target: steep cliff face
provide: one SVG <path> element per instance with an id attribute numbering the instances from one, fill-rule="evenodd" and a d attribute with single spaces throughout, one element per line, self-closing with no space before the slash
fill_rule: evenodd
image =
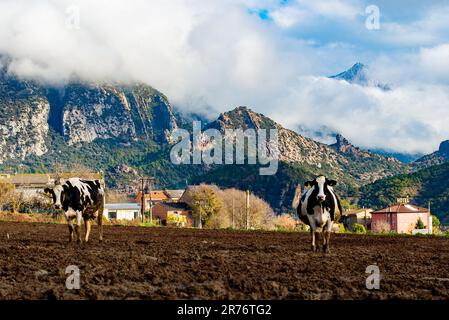
<path id="1" fill-rule="evenodd" d="M 41 156 L 48 151 L 46 140 L 48 133 L 48 126 L 47 121 L 49 109 L 49 104 L 44 100 L 39 101 L 35 101 L 20 106 L 20 113 L 0 123 L 0 163 L 7 159 L 19 159 L 23 160 L 26 156 L 31 155 Z"/>
<path id="2" fill-rule="evenodd" d="M 17 159 L 22 160 L 28 155 L 34 155 L 39 156 L 47 152 L 46 138 L 48 134 L 49 128 L 47 122 L 49 110 L 49 104 L 40 88 L 32 83 L 18 81 L 1 70 L 0 72 L 0 164 L 7 159 Z"/>
<path id="3" fill-rule="evenodd" d="M 153 141 L 161 144 L 167 142 L 170 132 L 178 126 L 170 104 L 164 95 L 150 87 L 142 84 L 138 84 L 130 86 L 86 84 L 75 83 L 59 88 L 53 88 L 45 87 L 33 82 L 19 80 L 2 69 L 0 75 L 0 105 L 2 112 L 0 116 L 0 161 L 15 159 L 23 159 L 28 155 L 34 155 L 39 156 L 46 153 L 51 147 L 49 141 L 52 135 L 59 135 L 63 137 L 68 145 L 77 145 L 81 143 L 90 143 L 98 139 L 114 139 L 127 142 L 138 141 Z"/>
<path id="4" fill-rule="evenodd" d="M 91 85 L 73 84 L 66 87 L 64 91 L 62 114 L 63 133 L 68 139 L 70 145 L 82 142 L 91 142 L 97 139 L 112 139 L 119 138 L 134 141 L 141 139 L 145 140 L 149 139 L 159 143 L 165 143 L 171 130 L 177 127 L 176 120 L 171 107 L 166 98 L 161 94 L 148 86 L 140 85 L 125 87 L 106 85 Z"/>

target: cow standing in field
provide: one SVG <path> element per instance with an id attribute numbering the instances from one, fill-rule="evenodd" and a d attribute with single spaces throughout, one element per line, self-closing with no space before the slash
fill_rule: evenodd
<path id="1" fill-rule="evenodd" d="M 316 244 L 317 239 L 322 232 L 323 244 L 323 252 L 329 253 L 330 237 L 333 223 L 339 220 L 342 212 L 340 201 L 333 188 L 336 184 L 336 180 L 328 180 L 325 176 L 321 175 L 312 181 L 305 182 L 305 186 L 309 189 L 301 196 L 297 210 L 298 217 L 306 224 L 310 226 L 312 238 L 312 251 L 319 251 L 319 245 Z"/>
<path id="2" fill-rule="evenodd" d="M 69 230 L 69 241 L 71 242 L 73 238 L 73 232 L 74 230 L 79 244 L 81 241 L 81 222 L 83 218 L 86 232 L 84 241 L 88 242 L 91 226 L 91 220 L 97 219 L 99 227 L 100 241 L 102 241 L 103 232 L 102 227 L 102 221 L 105 197 L 104 186 L 103 180 L 91 180 L 76 178 L 71 178 L 66 180 L 62 179 L 58 180 L 53 188 L 46 188 L 44 192 L 51 195 L 56 209 L 63 209 L 65 217 L 67 221 Z M 73 227 L 72 220 L 76 219 L 76 223 Z"/>

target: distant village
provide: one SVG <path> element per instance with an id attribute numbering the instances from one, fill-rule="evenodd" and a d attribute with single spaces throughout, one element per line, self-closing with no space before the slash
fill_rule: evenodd
<path id="1" fill-rule="evenodd" d="M 142 186 L 136 194 L 128 194 L 125 198 L 113 199 L 107 193 L 103 216 L 110 221 L 128 221 L 149 222 L 165 226 L 190 227 L 202 228 L 202 219 L 195 214 L 197 208 L 198 200 L 193 199 L 196 190 L 200 186 L 188 186 L 183 189 L 152 189 L 152 182 L 143 180 Z M 429 208 L 420 207 L 410 203 L 409 198 L 401 198 L 395 203 L 388 207 L 376 211 L 370 208 L 363 208 L 344 210 L 340 222 L 341 227 L 336 229 L 337 233 L 342 230 L 356 232 L 361 228 L 365 232 L 381 233 L 432 234 L 434 229 L 433 219 Z M 14 186 L 14 193 L 24 201 L 37 201 L 37 207 L 33 212 L 47 212 L 49 207 L 41 204 L 46 201 L 43 190 L 54 183 L 56 177 L 68 177 L 74 174 L 4 174 L 0 173 L 0 184 Z M 248 213 L 251 203 L 248 192 L 245 207 L 238 209 L 247 215 L 240 218 L 240 223 L 236 226 L 237 214 L 234 218 L 235 204 L 232 198 L 232 211 L 231 226 L 238 228 L 248 228 Z M 305 227 L 296 217 L 293 211 L 283 216 L 289 216 L 295 227 Z M 88 178 L 97 179 L 103 176 L 99 173 L 90 173 Z M 5 210 L 4 204 L 0 203 L 0 212 Z"/>

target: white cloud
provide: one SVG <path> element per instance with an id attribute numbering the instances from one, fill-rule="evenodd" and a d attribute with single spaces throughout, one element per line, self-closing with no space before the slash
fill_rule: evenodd
<path id="1" fill-rule="evenodd" d="M 449 44 L 444 44 L 429 48 L 422 48 L 420 52 L 420 60 L 422 68 L 433 75 L 433 76 L 442 80 L 449 81 Z"/>
<path id="2" fill-rule="evenodd" d="M 294 26 L 301 21 L 307 21 L 309 16 L 307 12 L 291 6 L 282 7 L 270 12 L 270 17 L 274 20 L 276 24 L 283 28 L 289 28 Z"/>
<path id="3" fill-rule="evenodd" d="M 271 116 L 279 121 L 283 121 L 289 128 L 295 128 L 299 125 L 305 125 L 310 128 L 326 127 L 331 132 L 340 132 L 357 145 L 372 149 L 379 148 L 403 152 L 429 153 L 437 149 L 440 142 L 449 137 L 449 127 L 444 124 L 449 118 L 449 109 L 447 105 L 449 98 L 449 92 L 445 86 L 426 85 L 421 87 L 405 86 L 389 91 L 383 91 L 377 88 L 366 87 L 351 85 L 344 81 L 337 81 L 320 77 L 306 77 L 299 80 L 294 91 L 277 102 L 278 107 Z"/>
<path id="4" fill-rule="evenodd" d="M 290 28 L 298 25 L 311 24 L 321 19 L 325 18 L 331 20 L 338 20 L 347 22 L 352 21 L 359 15 L 363 14 L 363 8 L 359 3 L 358 5 L 350 1 L 332 0 L 319 0 L 311 1 L 297 0 L 285 6 L 276 7 L 269 12 L 269 15 L 277 25 L 283 28 Z"/>
<path id="5" fill-rule="evenodd" d="M 179 108 L 193 111 L 210 110 L 225 111 L 239 105 L 248 105 L 256 111 L 272 116 L 281 123 L 292 128 L 302 124 L 312 128 L 323 126 L 340 132 L 355 143 L 368 148 L 380 147 L 402 151 L 429 152 L 436 148 L 441 140 L 449 138 L 449 133 L 443 120 L 448 118 L 448 46 L 442 39 L 447 35 L 442 31 L 445 21 L 436 8 L 418 22 L 381 24 L 376 43 L 397 41 L 411 30 L 420 30 L 413 40 L 417 49 L 412 52 L 388 52 L 384 55 L 372 54 L 370 48 L 363 50 L 359 44 L 337 38 L 326 41 L 309 37 L 305 40 L 294 36 L 285 29 L 301 29 L 304 23 L 319 29 L 323 18 L 333 21 L 328 32 L 332 33 L 339 23 L 358 27 L 352 29 L 356 38 L 360 29 L 364 27 L 362 1 L 297 1 L 280 7 L 277 1 L 234 0 L 222 1 L 190 0 L 153 1 L 91 0 L 1 0 L 0 5 L 0 53 L 9 55 L 12 59 L 9 70 L 25 77 L 36 78 L 53 83 L 66 82 L 75 76 L 88 81 L 143 81 L 164 92 Z M 386 93 L 373 88 L 366 88 L 315 76 L 332 73 L 343 63 L 354 63 L 359 54 L 382 83 L 391 83 L 395 89 Z M 67 8 L 74 5 L 79 7 L 79 29 L 67 27 Z M 268 8 L 274 23 L 263 21 L 255 14 L 247 13 L 254 8 Z M 372 61 L 365 61 L 362 57 L 372 57 Z"/>

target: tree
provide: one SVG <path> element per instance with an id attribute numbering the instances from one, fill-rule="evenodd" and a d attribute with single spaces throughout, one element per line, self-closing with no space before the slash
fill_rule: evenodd
<path id="1" fill-rule="evenodd" d="M 194 187 L 194 188 L 190 197 L 190 203 L 188 203 L 193 209 L 193 213 L 195 220 L 201 223 L 201 226 L 206 226 L 210 218 L 215 215 L 220 211 L 223 206 L 222 199 L 218 196 L 219 190 L 216 186 L 201 184 L 202 185 Z"/>
<path id="2" fill-rule="evenodd" d="M 2 211 L 5 204 L 10 203 L 14 196 L 15 191 L 15 187 L 13 184 L 2 182 L 0 182 L 0 211 Z"/>
<path id="3" fill-rule="evenodd" d="M 365 227 L 362 224 L 354 223 L 353 228 L 353 232 L 358 233 L 365 234 L 367 232 Z"/>
<path id="4" fill-rule="evenodd" d="M 419 218 L 416 224 L 415 229 L 425 229 L 425 226 L 422 220 L 420 219 L 422 218 Z"/>
<path id="5" fill-rule="evenodd" d="M 441 223 L 437 216 L 433 215 L 432 216 L 432 233 L 437 234 L 441 232 L 440 228 L 441 224 Z"/>
<path id="6" fill-rule="evenodd" d="M 239 229 L 246 229 L 246 192 L 234 188 L 221 190 L 215 185 L 210 185 L 202 184 L 189 188 L 183 197 L 183 201 L 187 203 L 193 210 L 193 214 L 196 221 L 201 217 L 202 225 L 206 228 L 226 228 L 233 227 Z M 248 216 L 249 227 L 256 229 L 273 229 L 274 225 L 273 220 L 274 216 L 271 208 L 265 201 L 258 197 L 251 194 Z"/>
<path id="7" fill-rule="evenodd" d="M 273 220 L 273 223 L 276 229 L 276 230 L 285 231 L 292 231 L 296 229 L 296 222 L 291 216 L 291 215 L 286 214 L 275 217 Z"/>
<path id="8" fill-rule="evenodd" d="M 233 188 L 223 190 L 220 194 L 223 199 L 224 209 L 221 213 L 227 217 L 222 219 L 226 222 L 228 226 L 232 226 L 232 221 L 234 221 L 233 226 L 238 229 L 246 229 L 246 203 L 247 199 L 246 192 Z M 253 194 L 250 194 L 249 203 L 250 203 L 248 215 L 248 223 L 250 228 L 259 229 L 273 229 L 274 225 L 273 220 L 275 217 L 272 209 L 267 202 Z"/>
<path id="9" fill-rule="evenodd" d="M 357 208 L 356 207 L 356 205 L 351 204 L 351 202 L 347 199 L 341 199 L 340 202 L 343 210 L 348 210 Z"/>

